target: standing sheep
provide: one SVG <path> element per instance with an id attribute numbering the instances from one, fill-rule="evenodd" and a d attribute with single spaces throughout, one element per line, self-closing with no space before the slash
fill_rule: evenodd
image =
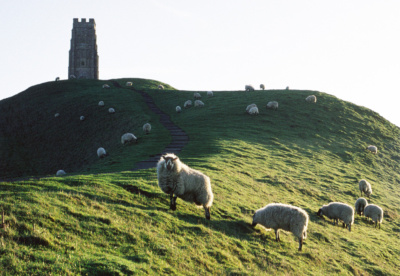
<path id="1" fill-rule="evenodd" d="M 256 211 L 253 217 L 252 226 L 255 227 L 258 223 L 267 228 L 271 228 L 275 230 L 276 241 L 280 242 L 279 231 L 280 229 L 292 232 L 299 240 L 299 246 L 298 250 L 301 251 L 302 250 L 303 240 L 306 239 L 307 235 L 308 220 L 309 220 L 308 214 L 302 209 L 295 206 L 278 203 L 271 203 L 260 209 Z"/>
<path id="2" fill-rule="evenodd" d="M 383 209 L 378 206 L 373 204 L 369 204 L 369 205 L 365 207 L 364 212 L 365 217 L 370 218 L 371 218 L 374 223 L 375 221 L 375 229 L 379 223 L 379 230 L 380 228 L 380 224 L 382 223 L 383 217 Z"/>
<path id="3" fill-rule="evenodd" d="M 111 114 L 114 114 L 115 113 L 115 109 L 113 108 L 109 108 L 108 112 Z"/>
<path id="4" fill-rule="evenodd" d="M 80 120 L 83 121 L 85 120 L 85 117 L 84 116 L 80 116 Z"/>
<path id="5" fill-rule="evenodd" d="M 126 133 L 121 136 L 121 143 L 124 145 L 130 143 L 137 143 L 137 139 L 136 136 L 131 133 Z"/>
<path id="6" fill-rule="evenodd" d="M 58 77 L 56 77 L 55 81 L 60 81 L 60 78 Z"/>
<path id="7" fill-rule="evenodd" d="M 277 110 L 278 108 L 278 102 L 276 101 L 271 101 L 267 103 L 266 108 L 269 109 Z"/>
<path id="8" fill-rule="evenodd" d="M 257 105 L 253 103 L 253 104 L 248 105 L 246 108 L 246 112 L 249 113 L 250 109 L 254 107 L 257 107 Z"/>
<path id="9" fill-rule="evenodd" d="M 194 95 L 194 99 L 199 100 L 197 99 L 201 99 L 201 94 L 197 92 L 195 92 Z"/>
<path id="10" fill-rule="evenodd" d="M 306 100 L 307 102 L 316 103 L 317 101 L 317 99 L 315 95 L 311 95 L 307 97 Z"/>
<path id="11" fill-rule="evenodd" d="M 191 100 L 187 100 L 184 104 L 184 108 L 188 108 L 192 107 L 192 101 Z"/>
<path id="12" fill-rule="evenodd" d="M 98 106 L 104 106 L 104 101 L 99 101 Z"/>
<path id="13" fill-rule="evenodd" d="M 53 116 L 56 118 L 60 116 L 60 115 L 61 114 L 57 113 Z"/>
<path id="14" fill-rule="evenodd" d="M 133 86 L 133 83 L 131 82 L 126 82 L 126 86 Z"/>
<path id="15" fill-rule="evenodd" d="M 103 84 L 102 88 L 109 88 L 111 87 L 107 84 Z"/>
<path id="16" fill-rule="evenodd" d="M 199 171 L 192 169 L 182 162 L 180 160 L 175 154 L 168 153 L 161 157 L 157 164 L 157 169 L 158 185 L 163 192 L 170 195 L 170 210 L 176 210 L 176 199 L 178 197 L 188 202 L 194 202 L 196 205 L 204 207 L 206 219 L 210 220 L 210 210 L 213 200 L 213 195 L 211 187 L 210 178 Z"/>
<path id="17" fill-rule="evenodd" d="M 264 84 L 260 84 L 260 89 L 265 90 L 265 85 Z"/>
<path id="18" fill-rule="evenodd" d="M 213 91 L 207 91 L 207 96 L 209 97 L 213 97 Z"/>
<path id="19" fill-rule="evenodd" d="M 105 157 L 107 154 L 104 148 L 100 147 L 99 149 L 98 147 L 97 154 L 100 159 L 101 158 Z"/>
<path id="20" fill-rule="evenodd" d="M 357 199 L 355 203 L 355 211 L 359 216 L 363 215 L 364 211 L 365 208 L 368 204 L 367 200 L 364 198 L 361 197 Z"/>
<path id="21" fill-rule="evenodd" d="M 160 84 L 158 85 L 158 89 L 164 90 L 164 86 Z"/>
<path id="22" fill-rule="evenodd" d="M 194 102 L 194 106 L 197 107 L 203 107 L 204 106 L 204 102 L 201 101 L 201 100 L 197 100 Z"/>
<path id="23" fill-rule="evenodd" d="M 176 106 L 176 111 L 177 113 L 181 113 L 182 110 L 180 106 Z"/>
<path id="24" fill-rule="evenodd" d="M 248 113 L 248 114 L 253 115 L 258 115 L 259 113 L 258 107 L 252 107 L 252 109 L 251 107 Z"/>
<path id="25" fill-rule="evenodd" d="M 364 179 L 362 179 L 361 181 L 360 179 L 359 185 L 359 189 L 361 193 L 361 197 L 363 193 L 369 198 L 372 193 L 372 188 L 370 183 Z"/>
<path id="26" fill-rule="evenodd" d="M 253 86 L 251 85 L 245 85 L 245 91 L 254 91 L 255 90 Z"/>
<path id="27" fill-rule="evenodd" d="M 338 224 L 338 220 L 340 219 L 343 223 L 343 227 L 347 227 L 351 232 L 351 226 L 354 222 L 354 209 L 349 205 L 344 203 L 336 202 L 332 202 L 327 205 L 323 205 L 319 210 L 317 213 L 317 215 L 322 217 L 324 215 L 329 218 L 333 220 L 334 225 Z"/>
<path id="28" fill-rule="evenodd" d="M 66 174 L 67 173 L 63 170 L 59 170 L 56 172 L 56 176 L 62 176 Z"/>
<path id="29" fill-rule="evenodd" d="M 378 151 L 377 147 L 373 145 L 369 145 L 366 149 L 373 153 L 373 154 L 377 154 L 378 152 Z"/>
<path id="30" fill-rule="evenodd" d="M 151 125 L 149 123 L 145 123 L 143 126 L 143 131 L 146 133 L 144 134 L 149 134 L 151 130 Z"/>

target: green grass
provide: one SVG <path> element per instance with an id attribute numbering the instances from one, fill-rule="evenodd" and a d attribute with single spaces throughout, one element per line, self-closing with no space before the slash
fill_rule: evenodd
<path id="1" fill-rule="evenodd" d="M 99 161 L 93 150 L 87 150 L 95 155 L 85 163 L 78 163 L 72 175 L 0 183 L 0 208 L 5 208 L 7 229 L 0 230 L 0 270 L 7 274 L 36 274 L 127 275 L 131 274 L 244 275 L 284 274 L 295 275 L 309 274 L 318 275 L 397 275 L 399 263 L 400 211 L 399 167 L 400 155 L 399 129 L 371 110 L 346 102 L 328 94 L 315 91 L 296 91 L 214 92 L 214 97 L 209 98 L 202 92 L 205 107 L 185 109 L 179 114 L 175 113 L 175 106 L 193 98 L 193 92 L 169 90 L 161 91 L 152 89 L 157 82 L 130 79 L 136 89 L 145 89 L 165 113 L 190 136 L 190 142 L 179 155 L 182 161 L 210 176 L 215 197 L 210 221 L 204 220 L 204 211 L 179 199 L 176 212 L 169 210 L 168 197 L 158 188 L 155 169 L 131 172 L 134 163 L 158 151 L 168 144 L 170 138 L 161 125 L 154 129 L 158 118 L 146 110 L 143 100 L 131 90 L 123 88 L 106 91 L 101 89 L 102 81 L 79 81 L 42 84 L 6 101 L 10 107 L 19 102 L 19 115 L 25 109 L 22 102 L 33 102 L 33 91 L 38 91 L 34 98 L 37 107 L 42 94 L 46 94 L 43 101 L 53 122 L 54 114 L 68 98 L 71 106 L 84 106 L 89 100 L 93 101 L 93 117 L 97 112 L 98 100 L 115 101 L 116 115 L 119 109 L 126 110 L 118 119 L 126 122 L 132 114 L 149 116 L 154 130 L 151 137 L 142 137 L 138 144 L 123 148 L 119 141 L 120 133 L 114 138 L 107 139 L 110 156 Z M 296 205 L 306 210 L 310 217 L 308 236 L 301 252 L 297 252 L 298 240 L 290 233 L 281 233 L 281 243 L 275 242 L 274 232 L 265 230 L 258 225 L 254 230 L 250 226 L 253 211 L 271 202 L 279 202 Z M 380 230 L 376 229 L 363 218 L 357 216 L 351 233 L 315 216 L 319 207 L 332 201 L 340 201 L 353 205 L 359 196 L 358 182 L 363 177 L 372 183 L 373 193 L 369 202 L 380 205 L 384 210 L 384 220 Z M 40 167 L 36 162 L 31 171 L 26 171 L 20 160 L 16 158 L 7 165 L 11 168 L 24 168 L 7 175 L 2 173 L 2 177 L 35 176 Z M 245 107 L 251 103 L 256 103 L 260 110 L 260 116 L 245 115 Z M 105 132 L 114 132 L 115 121 L 107 122 L 109 115 L 101 120 Z M 49 93 L 53 85 L 60 85 L 60 90 L 72 92 L 70 96 L 60 92 L 57 99 Z M 44 132 L 41 137 L 59 132 L 40 126 L 43 120 L 36 120 L 34 126 Z M 79 156 L 93 143 L 93 137 L 84 136 L 80 141 L 85 144 L 80 151 Z M 279 111 L 265 110 L 265 104 L 271 100 L 279 101 Z M 375 156 L 364 149 L 369 144 L 378 145 L 379 153 Z M 306 103 L 304 98 L 313 93 L 319 98 L 316 104 Z M 131 127 L 139 133 L 144 122 L 134 122 Z M 67 132 L 81 123 L 77 114 L 77 122 L 68 124 Z M 47 166 L 56 161 L 53 156 L 48 155 Z M 19 123 L 10 127 L 10 138 Z M 85 123 L 94 124 L 89 115 Z M 2 111 L 5 104 L 3 100 L 0 104 Z M 33 161 L 31 157 L 26 157 L 28 163 Z"/>

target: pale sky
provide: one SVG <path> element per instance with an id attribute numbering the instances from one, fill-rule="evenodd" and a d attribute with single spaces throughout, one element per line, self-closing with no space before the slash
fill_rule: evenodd
<path id="1" fill-rule="evenodd" d="M 257 89 L 262 82 L 267 89 L 284 89 L 287 85 L 292 89 L 316 90 L 334 95 L 341 99 L 372 109 L 396 125 L 400 127 L 400 110 L 399 106 L 400 86 L 397 82 L 400 75 L 400 0 L 204 0 L 200 1 L 182 0 L 92 0 L 40 0 L 36 1 L 20 0 L 0 0 L 0 78 L 1 82 L 0 99 L 10 97 L 34 85 L 53 80 L 57 77 L 66 80 L 68 73 L 68 58 L 73 18 L 94 18 L 96 23 L 100 79 L 121 78 L 125 77 L 154 79 L 167 83 L 178 89 L 187 90 L 244 90 L 245 84 L 253 84 Z"/>

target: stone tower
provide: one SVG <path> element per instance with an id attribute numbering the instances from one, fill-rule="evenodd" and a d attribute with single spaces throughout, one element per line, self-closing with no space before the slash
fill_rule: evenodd
<path id="1" fill-rule="evenodd" d="M 97 51 L 97 47 L 96 26 L 94 19 L 90 19 L 87 23 L 85 18 L 81 18 L 81 23 L 77 18 L 73 18 L 73 25 L 71 43 L 71 47 L 69 53 L 69 60 L 68 77 L 72 79 L 74 75 L 76 78 L 89 79 L 99 79 L 98 61 L 99 59 Z"/>

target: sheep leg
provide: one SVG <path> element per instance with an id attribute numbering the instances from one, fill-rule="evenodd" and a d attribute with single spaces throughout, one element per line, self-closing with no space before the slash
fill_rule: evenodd
<path id="1" fill-rule="evenodd" d="M 174 197 L 172 192 L 170 195 L 170 209 L 174 211 L 176 210 L 176 202 L 177 196 Z"/>
<path id="2" fill-rule="evenodd" d="M 351 224 L 348 224 L 348 227 L 350 233 L 351 231 Z"/>
<path id="3" fill-rule="evenodd" d="M 299 239 L 299 246 L 298 251 L 302 251 L 303 239 L 303 237 L 302 237 L 300 238 Z"/>
<path id="4" fill-rule="evenodd" d="M 279 229 L 277 229 L 275 230 L 276 240 L 278 242 L 280 242 L 279 231 Z"/>
<path id="5" fill-rule="evenodd" d="M 210 220 L 210 207 L 205 207 L 204 205 L 205 212 L 205 216 L 207 220 Z"/>

